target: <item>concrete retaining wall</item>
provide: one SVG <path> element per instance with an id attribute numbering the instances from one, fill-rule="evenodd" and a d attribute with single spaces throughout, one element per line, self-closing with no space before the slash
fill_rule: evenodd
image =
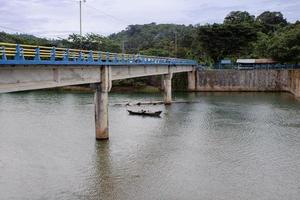
<path id="1" fill-rule="evenodd" d="M 290 70 L 288 73 L 289 80 L 288 91 L 289 91 L 295 95 L 295 96 L 300 98 L 300 70 Z"/>
<path id="2" fill-rule="evenodd" d="M 196 87 L 196 91 L 260 91 L 288 91 L 294 94 L 299 97 L 300 95 L 300 70 L 207 70 L 203 71 L 198 71 L 196 75 L 197 77 Z"/>

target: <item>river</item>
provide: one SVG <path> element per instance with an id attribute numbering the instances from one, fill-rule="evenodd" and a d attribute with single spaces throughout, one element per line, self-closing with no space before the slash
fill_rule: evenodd
<path id="1" fill-rule="evenodd" d="M 162 105 L 144 106 L 143 109 L 163 110 L 162 118 L 130 116 L 126 113 L 126 106 L 114 105 L 120 103 L 159 100 L 163 99 L 160 94 L 116 93 L 110 94 L 109 120 L 110 124 L 110 140 L 106 142 L 96 142 L 94 134 L 94 115 L 93 94 L 49 91 L 0 94 L 0 199 L 26 199 L 30 200 L 41 199 L 106 199 L 150 200 L 161 199 L 172 200 L 178 199 L 233 200 L 250 199 L 295 200 L 300 198 L 300 101 L 295 99 L 291 94 L 283 93 L 174 93 L 175 101 L 187 101 L 191 103 L 177 103 L 167 107 Z"/>

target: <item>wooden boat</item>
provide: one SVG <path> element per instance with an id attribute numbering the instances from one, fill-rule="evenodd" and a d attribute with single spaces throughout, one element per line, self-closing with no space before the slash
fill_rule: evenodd
<path id="1" fill-rule="evenodd" d="M 128 111 L 130 115 L 136 115 L 147 116 L 156 117 L 160 117 L 160 115 L 162 112 L 163 111 L 152 112 L 144 110 L 139 111 L 135 111 L 127 110 Z"/>

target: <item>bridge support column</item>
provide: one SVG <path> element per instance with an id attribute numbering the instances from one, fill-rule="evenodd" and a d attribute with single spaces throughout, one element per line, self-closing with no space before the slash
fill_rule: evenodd
<path id="1" fill-rule="evenodd" d="M 164 86 L 165 88 L 164 83 L 164 75 L 161 76 L 160 90 L 162 93 L 164 90 Z"/>
<path id="2" fill-rule="evenodd" d="M 101 70 L 100 75 L 101 73 L 101 83 L 96 85 L 95 98 L 94 96 L 95 108 L 95 118 L 96 138 L 98 140 L 105 140 L 109 139 L 109 133 L 108 112 L 108 94 L 111 89 L 111 79 L 110 74 L 111 76 L 111 70 L 109 66 L 104 66 L 99 70 Z"/>
<path id="3" fill-rule="evenodd" d="M 197 76 L 195 68 L 193 71 L 189 72 L 188 73 L 188 91 L 192 92 L 195 91 L 196 91 L 196 74 Z"/>
<path id="4" fill-rule="evenodd" d="M 163 85 L 164 91 L 163 89 L 164 95 L 164 104 L 166 105 L 170 105 L 172 102 L 172 78 L 173 74 L 171 73 L 163 75 Z"/>

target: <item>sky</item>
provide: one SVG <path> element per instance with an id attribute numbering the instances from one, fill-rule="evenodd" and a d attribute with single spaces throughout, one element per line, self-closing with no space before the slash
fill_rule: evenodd
<path id="1" fill-rule="evenodd" d="M 294 22 L 300 19 L 300 0 L 87 0 L 82 5 L 82 13 L 83 33 L 97 33 L 103 35 L 108 35 L 123 30 L 130 24 L 160 23 L 193 24 L 220 23 L 229 12 L 238 10 L 243 11 L 247 11 L 256 16 L 266 10 L 283 12 L 285 18 L 290 22 Z M 55 38 L 65 38 L 70 34 L 75 33 L 79 33 L 79 0 L 0 0 L 0 31 L 12 33 L 26 33 L 35 35 L 40 37 Z"/>

